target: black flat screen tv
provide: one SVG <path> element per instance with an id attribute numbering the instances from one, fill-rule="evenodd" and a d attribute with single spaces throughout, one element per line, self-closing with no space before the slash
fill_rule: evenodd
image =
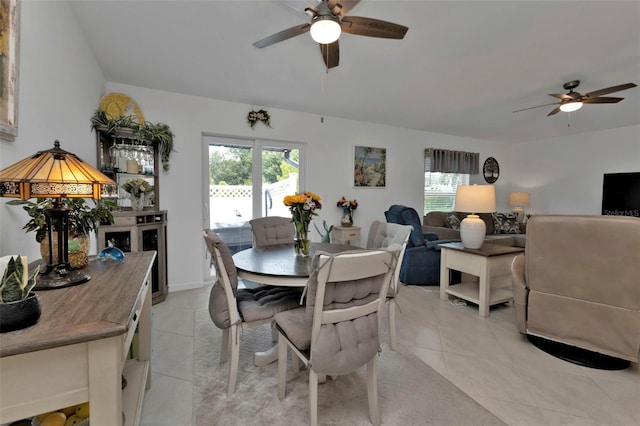
<path id="1" fill-rule="evenodd" d="M 640 172 L 633 172 L 629 173 L 618 173 L 604 174 L 603 179 L 602 215 L 618 215 L 640 217 Z"/>

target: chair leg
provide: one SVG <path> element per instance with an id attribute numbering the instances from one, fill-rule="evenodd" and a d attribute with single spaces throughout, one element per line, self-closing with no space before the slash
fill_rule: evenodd
<path id="1" fill-rule="evenodd" d="M 224 329 L 222 332 L 222 337 L 220 357 L 220 364 L 224 363 L 226 361 L 228 352 L 229 334 L 229 329 Z"/>
<path id="2" fill-rule="evenodd" d="M 309 400 L 310 418 L 310 422 L 311 426 L 317 426 L 318 422 L 318 374 L 311 369 L 309 369 Z"/>
<path id="3" fill-rule="evenodd" d="M 278 396 L 280 400 L 284 400 L 286 393 L 286 382 L 287 360 L 287 356 L 288 348 L 287 343 L 285 339 L 282 335 L 278 333 Z M 294 355 L 294 365 L 298 364 L 297 363 L 297 359 Z"/>
<path id="4" fill-rule="evenodd" d="M 369 411 L 370 420 L 375 426 L 380 425 L 380 416 L 377 387 L 377 355 L 374 356 L 367 364 L 367 387 Z"/>
<path id="5" fill-rule="evenodd" d="M 229 374 L 228 395 L 232 395 L 235 391 L 237 379 L 239 360 L 239 328 L 236 324 L 230 327 L 231 347 L 231 354 Z"/>
<path id="6" fill-rule="evenodd" d="M 386 302 L 389 306 L 388 317 L 389 315 L 389 326 L 390 346 L 391 350 L 395 351 L 397 346 L 396 327 L 396 309 L 394 300 L 389 300 Z"/>

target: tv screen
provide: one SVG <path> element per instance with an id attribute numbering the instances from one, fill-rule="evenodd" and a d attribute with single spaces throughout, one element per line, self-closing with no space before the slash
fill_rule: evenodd
<path id="1" fill-rule="evenodd" d="M 618 215 L 640 217 L 640 172 L 633 172 L 631 173 L 620 173 L 604 174 L 603 181 L 602 215 Z"/>

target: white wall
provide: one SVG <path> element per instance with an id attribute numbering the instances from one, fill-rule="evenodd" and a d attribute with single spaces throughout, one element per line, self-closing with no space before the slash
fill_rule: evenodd
<path id="1" fill-rule="evenodd" d="M 517 145 L 511 148 L 511 162 L 515 171 L 510 180 L 510 190 L 522 190 L 531 192 L 531 205 L 525 210 L 529 213 L 590 214 L 600 215 L 601 211 L 603 174 L 618 172 L 640 172 L 640 126 L 631 126 L 604 131 L 587 133 Z"/>
<path id="2" fill-rule="evenodd" d="M 324 204 L 319 216 L 313 220 L 320 226 L 325 219 L 329 225 L 339 223 L 341 211 L 334 205 L 341 196 L 358 200 L 359 206 L 354 216 L 355 225 L 363 227 L 363 243 L 366 239 L 368 226 L 375 219 L 384 220 L 384 211 L 392 204 L 407 204 L 422 212 L 423 186 L 423 150 L 428 147 L 434 147 L 467 150 L 481 153 L 482 161 L 489 155 L 505 161 L 508 154 L 504 146 L 494 143 L 328 117 L 321 123 L 319 116 L 275 109 L 265 106 L 271 114 L 271 129 L 258 124 L 253 131 L 246 123 L 246 115 L 253 106 L 177 94 L 111 83 L 107 83 L 107 91 L 124 93 L 131 97 L 140 105 L 147 121 L 168 123 L 175 135 L 175 152 L 171 158 L 169 172 L 160 176 L 161 196 L 161 209 L 168 210 L 168 235 L 169 285 L 171 290 L 201 286 L 205 261 L 205 248 L 201 235 L 202 228 L 209 225 L 203 218 L 203 182 L 202 133 L 209 133 L 240 137 L 273 139 L 308 143 L 307 189 L 321 195 Z M 352 151 L 355 144 L 387 148 L 387 187 L 383 189 L 354 189 L 352 183 Z M 312 230 L 312 240 L 319 240 L 318 235 Z M 506 179 L 498 182 L 499 192 Z M 502 198 L 506 201 L 506 192 Z"/>
<path id="3" fill-rule="evenodd" d="M 14 142 L 0 141 L 0 168 L 6 167 L 41 150 L 53 148 L 54 139 L 61 141 L 61 148 L 74 153 L 86 161 L 95 164 L 96 156 L 95 135 L 90 132 L 90 119 L 97 106 L 105 84 L 103 75 L 93 54 L 80 30 L 75 17 L 66 2 L 57 2 L 28 0 L 21 2 L 21 24 L 19 82 L 19 135 Z M 21 228 L 30 218 L 20 207 L 2 205 L 9 199 L 0 197 L 0 254 L 23 254 L 34 260 L 40 258 L 39 250 L 33 233 L 26 234 Z"/>

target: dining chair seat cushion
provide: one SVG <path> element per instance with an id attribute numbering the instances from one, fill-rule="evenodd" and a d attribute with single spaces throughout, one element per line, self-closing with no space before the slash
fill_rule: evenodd
<path id="1" fill-rule="evenodd" d="M 311 345 L 312 323 L 312 319 L 308 318 L 304 307 L 298 308 L 279 313 L 274 316 L 274 320 L 278 329 L 282 332 L 293 345 L 301 351 L 305 351 L 309 349 Z"/>
<path id="2" fill-rule="evenodd" d="M 341 322 L 336 324 L 325 324 L 321 326 L 318 341 L 314 343 L 310 356 L 312 369 L 318 373 L 333 375 L 347 374 L 365 363 L 375 355 L 380 346 L 379 339 L 377 313 L 371 314 L 354 320 Z M 276 326 L 297 349 L 303 352 L 307 351 L 311 348 L 312 320 L 306 315 L 304 307 L 276 314 L 274 318 Z"/>
<path id="3" fill-rule="evenodd" d="M 252 322 L 271 318 L 277 313 L 300 307 L 301 289 L 289 287 L 265 286 L 255 288 L 238 290 L 236 298 L 239 312 L 245 322 Z"/>

